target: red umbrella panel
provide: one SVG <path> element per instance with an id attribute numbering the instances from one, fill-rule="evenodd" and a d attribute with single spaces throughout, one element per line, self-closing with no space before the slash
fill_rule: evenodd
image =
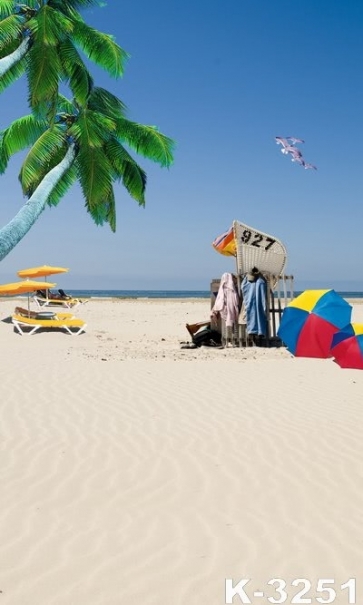
<path id="1" fill-rule="evenodd" d="M 363 369 L 363 324 L 353 323 L 346 326 L 334 335 L 331 344 L 331 352 L 335 360 L 341 368 Z"/>
<path id="2" fill-rule="evenodd" d="M 332 356 L 331 349 L 332 337 L 343 327 L 350 323 L 352 308 L 335 290 L 307 290 L 297 297 L 284 309 L 278 335 L 292 354 L 296 356 L 320 358 L 327 358 Z"/>

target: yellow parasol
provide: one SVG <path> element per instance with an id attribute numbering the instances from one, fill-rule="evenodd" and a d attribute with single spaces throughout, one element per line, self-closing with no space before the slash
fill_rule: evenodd
<path id="1" fill-rule="evenodd" d="M 20 278 L 31 278 L 46 277 L 50 275 L 68 272 L 70 270 L 67 268 L 44 265 L 42 266 L 21 270 L 17 272 L 17 273 Z"/>
<path id="2" fill-rule="evenodd" d="M 14 295 L 26 293 L 33 292 L 39 289 L 49 289 L 55 286 L 56 284 L 45 283 L 42 281 L 25 280 L 17 282 L 0 285 L 0 296 L 5 295 Z"/>
<path id="3" fill-rule="evenodd" d="M 16 295 L 28 293 L 28 310 L 30 310 L 30 306 L 29 293 L 34 292 L 40 289 L 49 289 L 54 287 L 57 285 L 54 283 L 50 283 L 42 281 L 26 280 L 16 282 L 0 285 L 0 296 L 7 295 Z"/>

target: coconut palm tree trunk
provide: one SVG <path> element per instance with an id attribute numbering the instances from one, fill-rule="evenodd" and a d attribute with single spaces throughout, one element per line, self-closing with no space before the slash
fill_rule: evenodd
<path id="1" fill-rule="evenodd" d="M 17 49 L 10 54 L 0 59 L 0 78 L 14 65 L 23 58 L 27 51 L 29 46 L 30 41 L 30 37 L 28 35 L 22 42 Z"/>
<path id="2" fill-rule="evenodd" d="M 72 164 L 76 155 L 76 149 L 74 143 L 72 143 L 62 161 L 47 174 L 29 199 L 10 222 L 0 230 L 0 262 L 9 254 L 28 232 L 45 208 L 48 197 L 59 180 Z"/>

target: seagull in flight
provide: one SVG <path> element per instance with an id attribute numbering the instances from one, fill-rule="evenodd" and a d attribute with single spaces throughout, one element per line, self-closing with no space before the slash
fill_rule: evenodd
<path id="1" fill-rule="evenodd" d="M 301 139 L 293 137 L 286 137 L 287 140 L 291 142 L 292 145 L 294 145 L 298 143 L 304 143 L 305 141 Z"/>
<path id="2" fill-rule="evenodd" d="M 305 140 L 294 137 L 284 137 L 276 136 L 275 139 L 276 143 L 282 146 L 280 151 L 285 155 L 291 155 L 292 161 L 298 163 L 306 169 L 312 169 L 317 170 L 316 166 L 306 162 L 305 161 L 301 152 L 300 149 L 295 146 L 295 144 L 300 143 L 304 143 Z"/>
<path id="3" fill-rule="evenodd" d="M 284 148 L 295 145 L 297 143 L 304 143 L 304 140 L 294 137 L 281 137 L 277 136 L 276 135 L 275 140 L 277 144 L 281 144 Z"/>

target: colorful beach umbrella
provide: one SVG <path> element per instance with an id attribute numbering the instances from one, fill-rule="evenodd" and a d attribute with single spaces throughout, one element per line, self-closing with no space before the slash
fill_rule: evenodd
<path id="1" fill-rule="evenodd" d="M 17 273 L 20 278 L 32 278 L 30 279 L 41 277 L 46 277 L 50 275 L 68 272 L 70 270 L 67 268 L 44 265 L 42 266 L 25 269 L 18 271 Z"/>
<path id="2" fill-rule="evenodd" d="M 346 326 L 334 335 L 331 344 L 331 352 L 334 359 L 340 366 L 342 368 L 363 369 L 363 324 L 353 323 Z"/>
<path id="3" fill-rule="evenodd" d="M 216 251 L 223 255 L 228 256 L 237 256 L 237 251 L 233 225 L 230 229 L 219 236 L 212 242 L 212 245 Z"/>
<path id="4" fill-rule="evenodd" d="M 278 335 L 292 354 L 296 356 L 320 358 L 327 358 L 332 356 L 331 345 L 334 334 L 351 322 L 352 306 L 334 290 L 329 290 L 307 290 L 297 297 L 284 309 L 281 320 Z"/>

